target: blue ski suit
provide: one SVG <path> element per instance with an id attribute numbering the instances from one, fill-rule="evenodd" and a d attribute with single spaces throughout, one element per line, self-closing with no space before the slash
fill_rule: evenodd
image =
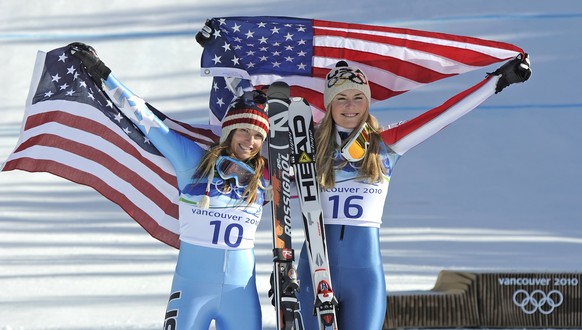
<path id="1" fill-rule="evenodd" d="M 340 169 L 335 169 L 336 183 L 334 188 L 321 190 L 321 197 L 332 286 L 340 308 L 337 313 L 339 329 L 355 329 L 378 330 L 382 329 L 386 313 L 387 296 L 385 278 L 380 250 L 380 238 L 379 231 L 382 221 L 382 214 L 377 210 L 383 210 L 390 180 L 395 164 L 404 153 L 425 140 L 470 111 L 494 94 L 499 76 L 489 76 L 480 83 L 450 99 L 442 105 L 426 112 L 410 120 L 389 126 L 380 133 L 383 142 L 379 153 L 386 172 L 383 182 L 370 183 L 358 177 L 356 164 L 350 164 Z M 298 277 L 302 290 L 298 293 L 305 329 L 318 329 L 317 318 L 313 315 L 314 295 L 307 252 L 304 244 L 298 264 Z M 335 159 L 339 161 L 341 154 L 336 150 Z"/>
<path id="2" fill-rule="evenodd" d="M 205 151 L 199 145 L 170 129 L 148 109 L 144 101 L 134 94 L 111 74 L 103 83 L 103 88 L 124 114 L 134 122 L 154 145 L 172 164 L 176 172 L 179 193 L 180 248 L 165 318 L 164 329 L 208 329 L 214 319 L 217 329 L 236 330 L 261 330 L 261 311 L 255 277 L 254 235 L 261 217 L 265 193 L 261 188 L 255 202 L 249 205 L 240 199 L 244 189 L 231 185 L 229 190 L 224 189 L 229 183 L 215 175 L 210 186 L 210 207 L 206 209 L 198 208 L 198 203 L 205 194 L 208 178 L 194 178 Z"/>

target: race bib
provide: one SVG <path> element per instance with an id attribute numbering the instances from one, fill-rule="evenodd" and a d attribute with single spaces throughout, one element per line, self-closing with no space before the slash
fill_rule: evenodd
<path id="1" fill-rule="evenodd" d="M 249 206 L 245 205 L 235 208 L 228 208 L 202 209 L 184 202 L 180 201 L 179 207 L 180 217 L 180 240 L 184 241 L 191 244 L 209 247 L 232 250 L 237 249 L 246 249 L 253 248 L 256 230 L 261 218 L 262 208 L 258 206 L 254 205 Z"/>
<path id="2" fill-rule="evenodd" d="M 381 227 L 383 210 L 388 190 L 389 183 L 387 179 L 382 183 L 373 184 L 351 180 L 347 180 L 335 184 L 335 188 L 321 190 L 321 196 L 324 219 L 325 224 L 333 224 L 357 226 L 374 227 Z"/>

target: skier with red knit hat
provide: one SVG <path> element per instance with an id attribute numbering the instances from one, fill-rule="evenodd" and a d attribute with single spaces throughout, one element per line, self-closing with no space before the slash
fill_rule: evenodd
<path id="1" fill-rule="evenodd" d="M 146 135 L 151 142 L 172 164 L 176 172 L 179 193 L 180 249 L 167 308 L 164 329 L 208 329 L 213 319 L 218 329 L 262 330 L 261 309 L 256 285 L 254 243 L 255 233 L 261 218 L 266 193 L 263 172 L 265 164 L 260 152 L 269 129 L 269 122 L 266 112 L 267 102 L 265 94 L 258 91 L 246 92 L 231 103 L 223 121 L 220 142 L 205 150 L 194 142 L 169 129 L 147 106 L 143 100 L 133 93 L 113 76 L 110 69 L 98 58 L 93 48 L 81 43 L 70 44 L 72 55 L 80 58 L 87 71 L 125 115 Z"/>

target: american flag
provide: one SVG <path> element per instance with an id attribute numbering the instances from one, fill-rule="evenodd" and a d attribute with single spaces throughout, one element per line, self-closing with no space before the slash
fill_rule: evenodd
<path id="1" fill-rule="evenodd" d="M 16 148 L 3 165 L 2 171 L 21 170 L 32 172 L 47 172 L 91 187 L 118 205 L 154 237 L 171 246 L 179 248 L 178 193 L 175 172 L 171 165 L 148 140 L 113 104 L 82 68 L 80 61 L 69 54 L 67 46 L 50 51 L 38 53 L 21 132 Z M 208 146 L 219 139 L 211 127 L 194 127 L 170 119 L 154 108 L 148 105 L 169 127 L 194 140 L 202 146 Z"/>
<path id="2" fill-rule="evenodd" d="M 209 100 L 209 121 L 210 125 L 220 126 L 223 118 L 230 104 L 236 96 L 242 95 L 242 91 L 250 90 L 254 89 L 249 80 L 245 80 L 237 79 L 237 81 L 230 81 L 233 79 L 222 77 L 214 77 L 213 80 Z M 236 85 L 236 91 L 232 91 L 235 86 L 232 85 Z"/>
<path id="3" fill-rule="evenodd" d="M 318 121 L 325 111 L 322 96 L 325 76 L 339 60 L 346 60 L 350 65 L 357 66 L 365 72 L 370 82 L 373 102 L 390 98 L 426 84 L 448 77 L 460 74 L 512 58 L 524 51 L 520 48 L 507 43 L 455 35 L 409 29 L 298 18 L 261 16 L 257 17 L 235 17 L 211 18 L 208 23 L 215 32 L 205 44 L 201 62 L 202 76 L 215 76 L 238 77 L 249 80 L 256 87 L 270 84 L 278 80 L 285 80 L 291 87 L 291 95 L 305 98 L 311 105 L 314 111 L 314 120 Z"/>
<path id="4" fill-rule="evenodd" d="M 225 114 L 230 102 L 234 99 L 234 93 L 228 88 L 224 77 L 214 77 L 213 80 L 209 100 L 209 124 L 219 125 L 221 121 Z"/>

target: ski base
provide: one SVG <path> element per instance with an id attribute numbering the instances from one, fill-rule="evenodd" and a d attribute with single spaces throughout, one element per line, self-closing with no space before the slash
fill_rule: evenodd
<path id="1" fill-rule="evenodd" d="M 291 194 L 289 148 L 288 109 L 290 101 L 289 96 L 290 90 L 288 85 L 282 82 L 275 82 L 268 88 L 268 112 L 270 127 L 268 143 L 269 169 L 273 191 L 272 207 L 273 229 L 273 258 L 274 266 L 272 280 L 273 302 L 277 315 L 277 330 L 303 330 L 303 323 L 296 294 L 299 288 L 296 271 L 294 264 L 294 250 L 292 249 L 290 204 Z"/>
<path id="2" fill-rule="evenodd" d="M 333 330 L 338 330 L 336 311 L 338 303 L 332 289 L 326 243 L 322 209 L 319 193 L 319 184 L 316 177 L 315 156 L 315 140 L 313 134 L 314 129 L 312 119 L 311 109 L 308 103 L 300 98 L 293 98 L 289 107 L 289 125 L 291 144 L 291 161 L 294 168 L 295 178 L 303 221 L 310 266 L 314 291 L 314 312 L 317 317 L 320 330 L 326 329 Z"/>

